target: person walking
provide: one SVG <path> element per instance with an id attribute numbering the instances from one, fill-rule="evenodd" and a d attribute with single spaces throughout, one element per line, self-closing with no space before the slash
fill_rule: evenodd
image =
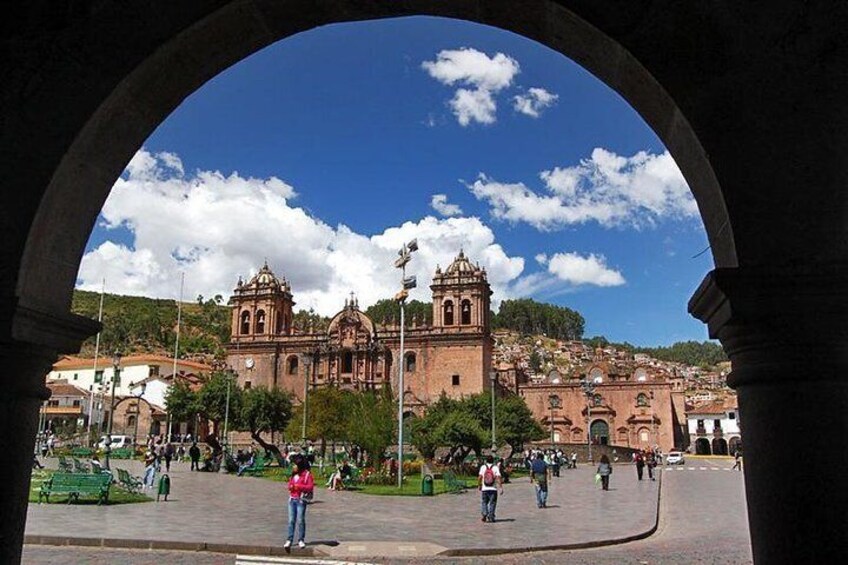
<path id="1" fill-rule="evenodd" d="M 166 472 L 170 472 L 170 466 L 171 462 L 174 457 L 175 451 L 174 447 L 172 443 L 168 442 L 164 448 L 164 456 L 165 462 Z"/>
<path id="2" fill-rule="evenodd" d="M 545 508 L 548 494 L 548 481 L 550 468 L 544 460 L 541 453 L 538 453 L 536 457 L 531 464 L 531 471 L 530 475 L 531 483 L 535 483 L 536 500 L 538 508 Z"/>
<path id="3" fill-rule="evenodd" d="M 145 455 L 145 472 L 143 482 L 145 489 L 149 488 L 152 489 L 154 485 L 156 469 L 156 463 L 157 459 L 155 455 L 152 451 L 147 451 Z"/>
<path id="4" fill-rule="evenodd" d="M 296 525 L 299 530 L 298 545 L 301 549 L 305 547 L 306 511 L 308 500 L 312 497 L 314 490 L 314 481 L 307 458 L 301 455 L 295 455 L 292 459 L 292 474 L 288 486 L 290 496 L 288 508 L 288 535 L 287 540 L 284 544 L 284 549 L 289 552 L 295 536 Z"/>
<path id="5" fill-rule="evenodd" d="M 601 456 L 597 472 L 600 475 L 601 479 L 602 490 L 609 491 L 609 479 L 612 472 L 612 466 L 609 459 L 606 454 Z"/>
<path id="6" fill-rule="evenodd" d="M 480 468 L 478 474 L 478 488 L 481 493 L 481 513 L 483 522 L 495 522 L 495 515 L 499 490 L 503 493 L 502 478 L 497 467 L 494 463 L 494 458 L 491 454 L 487 456 L 486 461 Z"/>
<path id="7" fill-rule="evenodd" d="M 189 450 L 189 454 L 191 461 L 191 471 L 199 471 L 200 450 L 196 442 L 193 442 Z"/>
<path id="8" fill-rule="evenodd" d="M 571 456 L 571 469 L 576 469 L 577 459 L 577 453 L 574 451 L 572 451 Z"/>
<path id="9" fill-rule="evenodd" d="M 732 468 L 733 469 L 741 471 L 742 469 L 741 464 L 742 466 L 742 457 L 741 450 L 736 450 L 735 454 L 734 455 L 734 464 Z"/>
<path id="10" fill-rule="evenodd" d="M 637 473 L 638 480 L 641 481 L 643 478 L 644 469 L 645 465 L 645 460 L 643 456 L 642 452 L 636 452 L 635 457 L 635 462 Z"/>
<path id="11" fill-rule="evenodd" d="M 651 481 L 655 481 L 654 470 L 657 464 L 655 456 L 653 451 L 648 451 L 646 458 L 646 464 L 648 472 L 648 475 Z"/>

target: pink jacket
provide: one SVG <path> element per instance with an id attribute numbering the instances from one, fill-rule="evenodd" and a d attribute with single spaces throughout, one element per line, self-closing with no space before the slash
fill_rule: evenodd
<path id="1" fill-rule="evenodd" d="M 310 471 L 306 471 L 302 473 L 293 474 L 288 483 L 288 488 L 292 499 L 297 499 L 302 498 L 304 494 L 313 492 L 314 486 L 314 479 Z"/>

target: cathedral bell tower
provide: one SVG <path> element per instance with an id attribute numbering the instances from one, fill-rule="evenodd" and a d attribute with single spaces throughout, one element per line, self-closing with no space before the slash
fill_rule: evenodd
<path id="1" fill-rule="evenodd" d="M 488 335 L 490 331 L 490 299 L 492 292 L 487 281 L 486 271 L 477 264 L 472 264 L 461 249 L 459 254 L 443 273 L 438 266 L 431 283 L 433 310 L 433 326 L 444 330 L 460 332 L 481 332 Z"/>
<path id="2" fill-rule="evenodd" d="M 231 330 L 232 342 L 245 341 L 258 341 L 271 340 L 275 336 L 290 335 L 292 331 L 293 302 L 290 285 L 285 278 L 281 280 L 272 272 L 266 262 L 257 274 L 245 284 L 240 277 L 229 303 L 232 308 L 232 323 Z"/>

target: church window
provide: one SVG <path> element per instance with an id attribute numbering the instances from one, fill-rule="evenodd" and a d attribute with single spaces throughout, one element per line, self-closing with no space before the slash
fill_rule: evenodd
<path id="1" fill-rule="evenodd" d="M 406 354 L 406 358 L 405 371 L 410 373 L 416 371 L 416 354 L 411 352 Z"/>
<path id="2" fill-rule="evenodd" d="M 471 325 L 471 304 L 469 300 L 466 299 L 461 302 L 461 325 Z"/>
<path id="3" fill-rule="evenodd" d="M 299 362 L 297 356 L 289 356 L 287 363 L 287 373 L 291 375 L 297 374 Z"/>
<path id="4" fill-rule="evenodd" d="M 452 385 L 455 386 L 459 386 L 460 384 L 460 375 L 456 374 L 452 375 Z"/>
<path id="5" fill-rule="evenodd" d="M 350 351 L 344 351 L 342 358 L 342 370 L 341 372 L 346 374 L 353 372 L 353 353 Z"/>
<path id="6" fill-rule="evenodd" d="M 641 407 L 645 407 L 649 406 L 649 401 L 648 396 L 644 393 L 640 393 L 637 397 L 637 406 Z"/>
<path id="7" fill-rule="evenodd" d="M 264 310 L 259 310 L 256 314 L 256 334 L 265 334 L 265 314 Z"/>
<path id="8" fill-rule="evenodd" d="M 448 326 L 454 324 L 454 306 L 452 301 L 448 300 L 444 302 L 443 311 L 444 309 L 443 321 L 444 319 L 444 325 Z"/>
<path id="9" fill-rule="evenodd" d="M 283 318 L 285 317 L 278 312 L 276 315 L 276 324 L 275 333 L 279 334 L 282 333 L 283 327 Z"/>
<path id="10" fill-rule="evenodd" d="M 247 311 L 243 311 L 241 315 L 240 333 L 243 335 L 250 333 L 250 313 Z"/>
<path id="11" fill-rule="evenodd" d="M 595 394 L 593 398 L 593 403 L 592 401 L 593 406 L 598 407 L 602 406 L 603 400 L 602 396 L 599 394 Z"/>

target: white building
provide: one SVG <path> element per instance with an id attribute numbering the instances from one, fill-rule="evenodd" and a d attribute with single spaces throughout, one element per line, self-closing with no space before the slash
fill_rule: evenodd
<path id="1" fill-rule="evenodd" d="M 735 396 L 731 396 L 724 399 L 698 404 L 686 411 L 687 422 L 691 451 L 696 454 L 703 455 L 723 455 L 734 454 L 736 450 L 742 448 L 741 433 L 737 400 Z"/>
<path id="2" fill-rule="evenodd" d="M 96 367 L 93 359 L 87 359 L 67 356 L 61 358 L 53 367 L 47 377 L 48 382 L 62 380 L 95 395 L 103 395 L 107 405 L 111 397 L 114 374 L 113 360 L 111 356 L 99 357 Z M 133 395 L 133 385 L 151 377 L 172 375 L 174 364 L 172 358 L 156 355 L 134 355 L 120 358 L 118 377 L 114 382 L 114 397 Z M 177 360 L 177 372 L 200 374 L 210 373 L 213 368 L 202 363 L 184 360 Z M 92 412 L 97 412 L 96 407 Z"/>

